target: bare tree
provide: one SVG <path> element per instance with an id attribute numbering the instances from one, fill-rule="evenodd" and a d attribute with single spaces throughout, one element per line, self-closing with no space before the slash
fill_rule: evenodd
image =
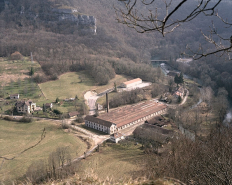
<path id="1" fill-rule="evenodd" d="M 134 29 L 139 33 L 152 32 L 159 32 L 164 36 L 169 33 L 174 31 L 178 27 L 187 22 L 189 22 L 201 15 L 210 16 L 215 17 L 222 21 L 223 24 L 228 27 L 231 27 L 232 25 L 228 20 L 220 16 L 217 10 L 218 6 L 222 3 L 222 0 L 200 0 L 196 1 L 188 0 L 181 0 L 177 1 L 169 0 L 123 0 L 124 4 L 123 8 L 115 7 L 118 22 L 124 24 Z M 213 22 L 209 34 L 202 33 L 204 37 L 209 43 L 214 45 L 214 50 L 204 51 L 200 45 L 198 52 L 192 51 L 187 45 L 187 49 L 192 52 L 192 58 L 197 59 L 207 56 L 211 54 L 218 54 L 223 55 L 224 53 L 229 54 L 232 50 L 232 37 L 227 36 L 227 38 L 220 36 Z M 177 16 L 177 13 L 183 12 L 187 6 L 191 6 L 190 7 L 187 13 L 182 13 L 181 16 Z M 219 41 L 215 40 L 219 39 Z"/>
<path id="2" fill-rule="evenodd" d="M 202 101 L 207 102 L 209 106 L 210 106 L 212 98 L 214 93 L 211 87 L 204 87 L 200 89 L 200 90 Z"/>

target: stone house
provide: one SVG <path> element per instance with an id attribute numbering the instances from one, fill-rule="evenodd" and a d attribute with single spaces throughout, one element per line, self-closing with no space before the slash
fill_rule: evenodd
<path id="1" fill-rule="evenodd" d="M 53 105 L 52 103 L 46 103 L 45 105 L 45 109 L 52 109 Z"/>
<path id="2" fill-rule="evenodd" d="M 33 103 L 32 100 L 26 100 L 28 101 L 22 100 L 24 101 L 17 101 L 15 105 L 18 113 L 26 113 L 30 114 L 30 113 L 34 112 L 34 111 L 36 107 L 36 103 Z"/>

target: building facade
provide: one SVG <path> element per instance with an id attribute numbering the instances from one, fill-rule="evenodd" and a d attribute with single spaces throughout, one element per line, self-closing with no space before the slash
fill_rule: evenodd
<path id="1" fill-rule="evenodd" d="M 118 133 L 115 133 L 110 136 L 110 140 L 116 143 L 117 143 L 121 140 L 125 139 L 125 138 L 120 132 L 116 132 Z"/>
<path id="2" fill-rule="evenodd" d="M 103 120 L 93 116 L 89 116 L 89 115 L 85 117 L 85 126 L 101 131 L 109 134 L 112 134 L 116 132 L 116 124 L 113 123 L 108 121 Z"/>
<path id="3" fill-rule="evenodd" d="M 110 112 L 99 116 L 99 117 L 90 116 L 86 116 L 85 120 L 85 124 L 86 126 L 106 133 L 111 134 L 115 133 L 119 131 L 134 125 L 137 124 L 143 123 L 148 119 L 166 112 L 167 106 L 154 100 L 150 100 L 150 101 L 139 103 L 135 105 L 126 106 Z"/>
<path id="4" fill-rule="evenodd" d="M 10 99 L 19 99 L 19 94 L 11 94 L 10 97 Z"/>
<path id="5" fill-rule="evenodd" d="M 34 112 L 34 111 L 36 108 L 36 103 L 33 103 L 32 100 L 29 100 L 25 101 L 17 101 L 17 103 L 15 104 L 17 111 L 17 112 L 22 113 L 26 113 L 30 114 L 30 113 Z"/>

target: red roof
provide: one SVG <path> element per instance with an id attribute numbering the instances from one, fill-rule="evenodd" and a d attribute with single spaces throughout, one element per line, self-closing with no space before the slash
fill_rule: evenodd
<path id="1" fill-rule="evenodd" d="M 167 106 L 161 103 L 157 103 L 156 100 L 151 100 L 149 101 L 143 102 L 137 103 L 139 104 L 125 106 L 116 110 L 113 110 L 108 113 L 98 116 L 98 123 L 101 124 L 101 122 L 107 121 L 111 123 L 114 123 L 118 126 L 116 127 L 120 127 L 127 124 L 135 121 L 142 118 L 152 114 L 161 110 L 163 110 L 167 108 Z"/>
<path id="2" fill-rule="evenodd" d="M 128 85 L 136 82 L 143 81 L 139 78 L 137 78 L 132 80 L 124 82 L 122 82 L 126 85 Z"/>

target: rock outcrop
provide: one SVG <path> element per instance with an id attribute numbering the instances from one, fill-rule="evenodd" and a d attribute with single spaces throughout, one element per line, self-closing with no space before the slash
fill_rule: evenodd
<path id="1" fill-rule="evenodd" d="M 69 24 L 76 25 L 78 30 L 79 31 L 83 33 L 94 34 L 96 34 L 96 28 L 97 30 L 96 22 L 96 18 L 93 16 L 85 15 L 81 13 L 76 9 L 68 6 L 64 8 L 63 8 L 61 4 L 58 8 L 53 8 L 58 6 L 57 5 L 57 4 L 49 2 L 50 1 L 37 2 L 33 2 L 33 4 L 29 5 L 22 2 L 20 3 L 15 3 L 14 1 L 8 0 L 0 0 L 0 12 L 4 11 L 5 10 L 6 15 L 9 14 L 16 14 L 22 19 L 32 21 L 31 23 L 41 21 L 42 25 L 44 22 L 45 24 L 48 28 L 50 24 L 53 28 L 56 23 L 63 24 L 67 25 L 67 23 Z"/>
<path id="2" fill-rule="evenodd" d="M 71 21 L 75 23 L 81 31 L 88 32 L 90 32 L 96 34 L 96 28 L 97 30 L 96 22 L 96 18 L 94 16 L 90 16 L 81 14 L 75 9 L 53 9 L 53 11 L 56 15 L 57 14 L 58 21 Z"/>

